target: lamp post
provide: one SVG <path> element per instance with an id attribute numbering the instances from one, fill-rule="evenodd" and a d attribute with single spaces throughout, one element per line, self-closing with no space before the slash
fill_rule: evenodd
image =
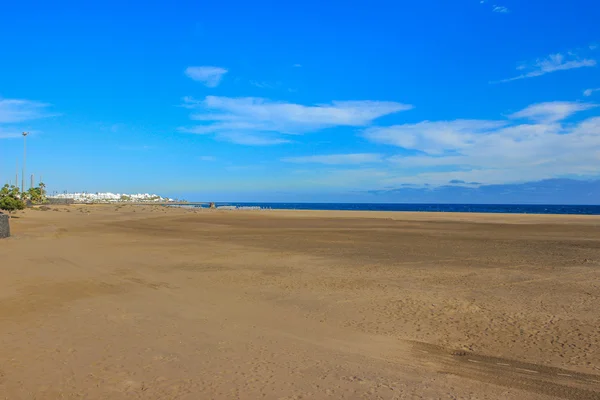
<path id="1" fill-rule="evenodd" d="M 29 133 L 30 132 L 23 132 L 22 135 L 24 139 L 24 149 L 23 158 L 22 177 L 21 175 L 22 180 L 21 185 L 21 190 L 23 194 L 24 192 L 25 170 L 26 170 L 26 138 Z"/>

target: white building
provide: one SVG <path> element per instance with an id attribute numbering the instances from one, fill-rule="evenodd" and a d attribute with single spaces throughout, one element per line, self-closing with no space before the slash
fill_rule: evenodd
<path id="1" fill-rule="evenodd" d="M 172 202 L 175 200 L 168 198 L 164 198 L 158 195 L 145 193 L 146 194 L 124 194 L 107 192 L 103 193 L 85 193 L 67 193 L 54 195 L 48 197 L 62 199 L 72 199 L 77 203 L 103 203 L 126 202 L 157 202 L 161 203 L 166 202 Z"/>

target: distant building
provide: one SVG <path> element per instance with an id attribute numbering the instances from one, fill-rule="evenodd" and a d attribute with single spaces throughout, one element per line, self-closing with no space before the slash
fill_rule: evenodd
<path id="1" fill-rule="evenodd" d="M 164 198 L 158 195 L 145 193 L 146 194 L 124 194 L 107 192 L 103 193 L 85 193 L 66 193 L 49 196 L 49 198 L 64 199 L 71 199 L 77 203 L 109 203 L 132 202 L 142 202 L 157 203 L 172 202 L 175 200 L 168 198 Z"/>

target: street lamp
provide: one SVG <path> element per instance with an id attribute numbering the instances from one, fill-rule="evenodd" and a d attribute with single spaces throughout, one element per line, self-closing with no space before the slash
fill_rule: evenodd
<path id="1" fill-rule="evenodd" d="M 22 180 L 21 185 L 22 193 L 24 193 L 24 184 L 26 165 L 26 138 L 29 133 L 30 132 L 23 132 L 22 135 L 24 138 L 24 152 L 23 159 L 22 176 Z"/>

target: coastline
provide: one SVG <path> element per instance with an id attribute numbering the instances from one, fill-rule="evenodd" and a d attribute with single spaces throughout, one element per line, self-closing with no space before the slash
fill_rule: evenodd
<path id="1" fill-rule="evenodd" d="M 75 204 L 65 207 L 87 207 L 111 209 L 117 207 L 124 208 L 133 207 L 140 210 L 169 209 L 173 212 L 182 213 L 226 213 L 264 217 L 274 216 L 283 217 L 312 218 L 334 218 L 387 219 L 399 221 L 463 222 L 509 224 L 537 224 L 558 223 L 569 224 L 573 223 L 591 225 L 600 224 L 600 215 L 576 214 L 538 214 L 504 213 L 453 212 L 437 211 L 392 211 L 334 210 L 275 209 L 210 209 L 206 207 L 188 207 L 184 204 L 182 205 L 142 203 L 124 203 L 108 204 L 104 203 L 84 204 Z M 65 206 L 51 206 L 62 210 Z"/>
<path id="2" fill-rule="evenodd" d="M 435 221 L 462 222 L 499 223 L 522 224 L 567 223 L 600 224 L 600 216 L 596 215 L 550 214 L 526 214 L 504 213 L 482 213 L 460 212 L 429 212 L 421 211 L 417 212 L 407 211 L 360 211 L 318 210 L 289 210 L 271 209 L 273 210 L 255 211 L 238 211 L 245 213 L 254 213 L 258 215 L 275 215 L 285 217 L 289 216 L 304 217 L 339 218 L 379 218 L 390 219 L 400 221 Z"/>
<path id="3" fill-rule="evenodd" d="M 125 203 L 111 204 L 99 203 L 95 204 L 72 204 L 65 209 L 83 207 L 97 208 L 110 210 L 116 207 L 143 210 L 169 209 L 173 213 L 230 213 L 234 215 L 241 215 L 263 217 L 330 218 L 387 219 L 397 221 L 450 222 L 492 223 L 497 224 L 569 224 L 600 225 L 600 215 L 572 214 L 534 214 L 500 213 L 454 212 L 403 211 L 321 210 L 275 209 L 248 210 L 212 209 L 198 207 L 172 206 L 168 204 L 151 204 L 137 203 L 129 204 Z M 66 206 L 51 206 L 57 209 L 62 209 Z"/>
<path id="4" fill-rule="evenodd" d="M 276 210 L 330 211 L 367 211 L 408 212 L 442 212 L 492 214 L 524 214 L 544 215 L 548 214 L 569 215 L 600 215 L 600 205 L 520 204 L 469 204 L 401 203 L 295 203 L 243 202 L 216 202 L 216 209 L 235 209 L 244 210 L 253 209 Z M 190 202 L 180 206 L 192 208 L 205 208 L 206 203 L 198 203 Z"/>

